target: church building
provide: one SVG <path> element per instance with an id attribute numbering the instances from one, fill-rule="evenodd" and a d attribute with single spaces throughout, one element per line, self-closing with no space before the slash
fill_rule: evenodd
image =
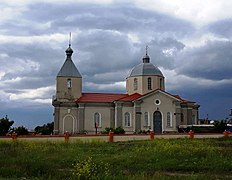
<path id="1" fill-rule="evenodd" d="M 152 64 L 150 58 L 146 52 L 145 56 L 142 58 L 141 63 L 132 68 L 126 80 L 126 94 L 106 93 L 100 93 L 82 92 L 82 76 L 72 60 L 73 51 L 70 44 L 66 51 L 66 60 L 58 73 L 56 79 L 56 94 L 53 98 L 52 103 L 54 107 L 54 133 L 61 134 L 65 132 L 74 133 L 80 133 L 86 131 L 89 133 L 95 133 L 96 127 L 98 132 L 102 131 L 107 127 L 117 128 L 118 127 L 122 127 L 126 133 L 131 133 L 142 130 L 152 130 L 156 133 L 177 132 L 179 125 L 185 125 L 196 124 L 198 119 L 198 109 L 200 106 L 194 102 L 181 98 L 180 96 L 171 94 L 165 91 L 165 78 L 160 70 Z"/>

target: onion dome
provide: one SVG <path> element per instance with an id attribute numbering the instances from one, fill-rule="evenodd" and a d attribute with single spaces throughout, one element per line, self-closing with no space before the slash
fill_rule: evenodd
<path id="1" fill-rule="evenodd" d="M 57 73 L 57 77 L 81 77 L 81 75 L 73 62 L 71 57 L 73 52 L 73 51 L 70 44 L 69 43 L 69 47 L 65 50 L 67 51 L 65 51 L 67 56 L 65 61 L 58 74 Z"/>

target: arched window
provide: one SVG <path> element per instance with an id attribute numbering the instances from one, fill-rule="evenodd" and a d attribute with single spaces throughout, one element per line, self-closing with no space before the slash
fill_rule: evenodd
<path id="1" fill-rule="evenodd" d="M 167 127 L 172 127 L 172 122 L 171 113 L 169 112 L 167 112 Z"/>
<path id="2" fill-rule="evenodd" d="M 184 122 L 184 115 L 185 114 L 181 113 L 181 122 Z"/>
<path id="3" fill-rule="evenodd" d="M 161 77 L 160 79 L 160 89 L 162 89 L 163 83 L 163 81 Z"/>
<path id="4" fill-rule="evenodd" d="M 138 88 L 138 82 L 137 78 L 134 78 L 134 90 L 137 90 Z"/>
<path id="5" fill-rule="evenodd" d="M 125 127 L 130 127 L 131 126 L 131 122 L 130 113 L 128 112 L 127 111 L 124 115 L 124 119 L 125 125 L 124 123 Z"/>
<path id="6" fill-rule="evenodd" d="M 149 114 L 150 113 L 146 112 L 144 114 L 144 126 L 150 126 L 149 118 Z"/>
<path id="7" fill-rule="evenodd" d="M 148 90 L 152 90 L 152 83 L 151 78 L 150 76 L 147 80 Z"/>
<path id="8" fill-rule="evenodd" d="M 72 83 L 71 79 L 67 79 L 67 87 L 70 88 L 72 87 Z"/>
<path id="9" fill-rule="evenodd" d="M 95 126 L 100 127 L 101 125 L 101 117 L 100 113 L 96 112 L 95 114 L 94 112 L 94 127 L 97 127 Z"/>
<path id="10" fill-rule="evenodd" d="M 197 116 L 193 115 L 192 116 L 192 124 L 196 124 L 195 118 L 196 119 L 195 117 Z"/>

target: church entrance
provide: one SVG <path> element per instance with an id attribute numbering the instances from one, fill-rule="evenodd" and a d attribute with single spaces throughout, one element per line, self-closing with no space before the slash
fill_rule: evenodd
<path id="1" fill-rule="evenodd" d="M 63 120 L 63 131 L 65 132 L 74 133 L 74 117 L 70 115 L 66 115 Z"/>
<path id="2" fill-rule="evenodd" d="M 156 133 L 162 133 L 162 113 L 161 115 L 160 111 L 155 111 L 153 114 L 153 131 Z"/>

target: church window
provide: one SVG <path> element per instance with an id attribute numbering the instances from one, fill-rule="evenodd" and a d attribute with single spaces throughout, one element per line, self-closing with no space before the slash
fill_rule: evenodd
<path id="1" fill-rule="evenodd" d="M 172 122 L 171 113 L 169 112 L 167 112 L 167 127 L 172 127 Z"/>
<path id="2" fill-rule="evenodd" d="M 72 83 L 71 79 L 67 79 L 67 87 L 70 88 L 72 87 Z"/>
<path id="3" fill-rule="evenodd" d="M 124 118 L 125 122 L 124 120 L 125 125 L 124 123 L 125 127 L 130 127 L 131 125 L 131 121 L 130 114 L 131 113 L 127 112 L 124 114 Z"/>
<path id="4" fill-rule="evenodd" d="M 94 127 L 97 127 L 95 126 L 100 127 L 101 125 L 101 116 L 99 112 L 95 112 L 97 113 L 94 113 Z"/>
<path id="5" fill-rule="evenodd" d="M 161 77 L 160 82 L 160 89 L 162 89 L 163 82 Z"/>
<path id="6" fill-rule="evenodd" d="M 149 120 L 149 114 L 150 113 L 146 112 L 144 114 L 144 126 L 146 127 L 150 125 Z"/>
<path id="7" fill-rule="evenodd" d="M 184 122 L 184 115 L 185 114 L 181 113 L 181 122 Z"/>
<path id="8" fill-rule="evenodd" d="M 150 76 L 147 80 L 148 90 L 152 90 L 152 83 L 151 78 Z"/>
<path id="9" fill-rule="evenodd" d="M 161 103 L 162 102 L 158 99 L 157 99 L 153 102 L 157 105 L 160 105 Z"/>
<path id="10" fill-rule="evenodd" d="M 192 124 L 196 124 L 195 117 L 195 115 L 192 115 Z"/>
<path id="11" fill-rule="evenodd" d="M 137 90 L 138 88 L 138 82 L 137 78 L 134 78 L 134 90 Z"/>

